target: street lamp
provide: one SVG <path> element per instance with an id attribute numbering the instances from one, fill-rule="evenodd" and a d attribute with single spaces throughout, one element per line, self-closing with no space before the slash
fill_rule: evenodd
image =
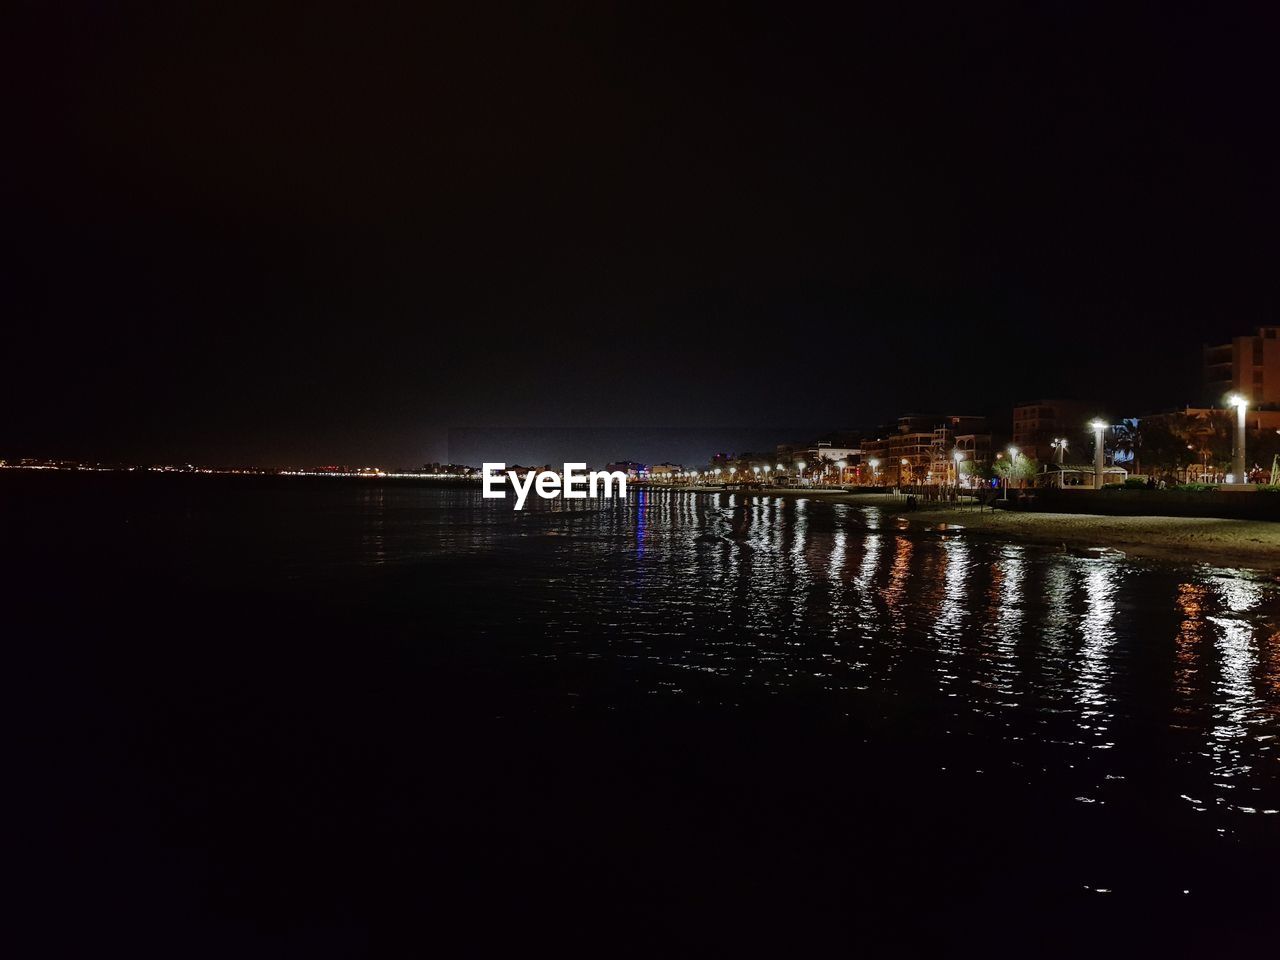
<path id="1" fill-rule="evenodd" d="M 953 451 L 952 457 L 954 462 L 955 476 L 955 485 L 958 489 L 960 485 L 960 465 L 963 459 L 963 452 L 958 448 Z"/>
<path id="2" fill-rule="evenodd" d="M 1016 466 L 1018 452 L 1018 448 L 1011 446 L 1007 449 L 1010 460 L 1009 470 L 1005 474 L 1003 478 L 1003 499 L 1008 501 L 1008 493 L 1012 471 Z"/>
<path id="3" fill-rule="evenodd" d="M 1066 438 L 1056 438 L 1052 441 L 1051 446 L 1055 452 L 1055 462 L 1061 466 L 1064 462 L 1065 453 L 1068 443 Z"/>
<path id="4" fill-rule="evenodd" d="M 1103 433 L 1109 425 L 1104 421 L 1096 418 L 1089 423 L 1095 434 L 1095 446 L 1094 467 L 1095 471 L 1094 488 L 1099 491 L 1103 486 L 1104 458 Z"/>
<path id="5" fill-rule="evenodd" d="M 839 471 L 839 478 L 838 483 L 842 485 L 845 483 L 844 477 L 845 469 L 847 466 L 847 460 L 837 460 L 835 464 Z"/>
<path id="6" fill-rule="evenodd" d="M 806 461 L 800 460 L 796 462 L 798 474 L 797 480 L 802 482 L 803 476 L 803 472 L 806 465 Z"/>
<path id="7" fill-rule="evenodd" d="M 872 480 L 874 485 L 877 481 L 878 477 L 878 472 L 880 461 L 875 458 L 871 458 L 868 462 L 872 470 Z"/>
<path id="8" fill-rule="evenodd" d="M 1245 439 L 1247 401 L 1241 394 L 1233 394 L 1227 398 L 1227 403 L 1237 408 L 1237 420 L 1233 446 L 1233 471 L 1236 483 L 1243 483 L 1247 482 L 1246 470 Z"/>

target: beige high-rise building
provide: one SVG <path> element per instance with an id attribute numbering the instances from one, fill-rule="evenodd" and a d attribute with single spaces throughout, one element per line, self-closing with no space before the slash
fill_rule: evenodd
<path id="1" fill-rule="evenodd" d="M 1210 404 L 1223 405 L 1225 397 L 1233 393 L 1241 394 L 1254 406 L 1280 404 L 1280 326 L 1259 327 L 1256 336 L 1235 337 L 1229 343 L 1204 347 L 1204 370 L 1205 398 Z"/>

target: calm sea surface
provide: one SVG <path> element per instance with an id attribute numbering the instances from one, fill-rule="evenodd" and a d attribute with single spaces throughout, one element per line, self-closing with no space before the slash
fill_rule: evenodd
<path id="1" fill-rule="evenodd" d="M 200 926 L 210 948 L 361 946 L 407 916 L 457 919 L 477 911 L 558 929 L 556 907 L 575 902 L 594 917 L 643 914 L 648 927 L 799 909 L 814 928 L 877 939 L 936 929 L 975 937 L 1075 916 L 1121 936 L 1153 923 L 1180 944 L 1206 950 L 1261 942 L 1280 882 L 1280 587 L 1273 575 L 1194 563 L 1159 563 L 936 533 L 877 509 L 802 499 L 636 492 L 625 502 L 533 501 L 522 514 L 469 488 L 232 478 L 27 476 L 0 478 L 16 696 L 47 828 L 31 837 L 32 889 L 90 903 L 100 924 L 170 938 Z"/>

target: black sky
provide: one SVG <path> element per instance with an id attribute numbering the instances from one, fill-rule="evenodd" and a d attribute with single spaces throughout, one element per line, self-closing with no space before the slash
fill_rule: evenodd
<path id="1" fill-rule="evenodd" d="M 914 410 L 1006 410 L 1012 400 L 1050 394 L 1103 400 L 1117 417 L 1198 400 L 1199 346 L 1277 318 L 1276 21 L 1264 5 L 880 4 L 823 15 L 801 5 L 683 4 L 237 5 L 227 4 L 26 4 L 8 29 L 3 285 L 4 347 L 0 457 L 55 456 L 280 463 L 361 462 L 408 464 L 445 457 L 449 427 L 862 425 Z"/>

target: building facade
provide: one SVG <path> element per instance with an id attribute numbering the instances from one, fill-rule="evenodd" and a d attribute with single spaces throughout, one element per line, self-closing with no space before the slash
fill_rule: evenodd
<path id="1" fill-rule="evenodd" d="M 1205 400 L 1211 404 L 1222 404 L 1225 397 L 1233 393 L 1242 395 L 1254 406 L 1280 406 L 1280 326 L 1267 326 L 1258 328 L 1256 336 L 1235 337 L 1229 343 L 1204 347 L 1204 378 Z"/>
<path id="2" fill-rule="evenodd" d="M 1052 460 L 1056 451 L 1053 444 L 1056 439 L 1063 438 L 1078 442 L 1085 432 L 1085 426 L 1091 415 L 1096 415 L 1096 408 L 1079 401 L 1055 399 L 1048 399 L 1016 405 L 1013 410 L 1012 443 L 1021 454 L 1045 463 Z"/>

